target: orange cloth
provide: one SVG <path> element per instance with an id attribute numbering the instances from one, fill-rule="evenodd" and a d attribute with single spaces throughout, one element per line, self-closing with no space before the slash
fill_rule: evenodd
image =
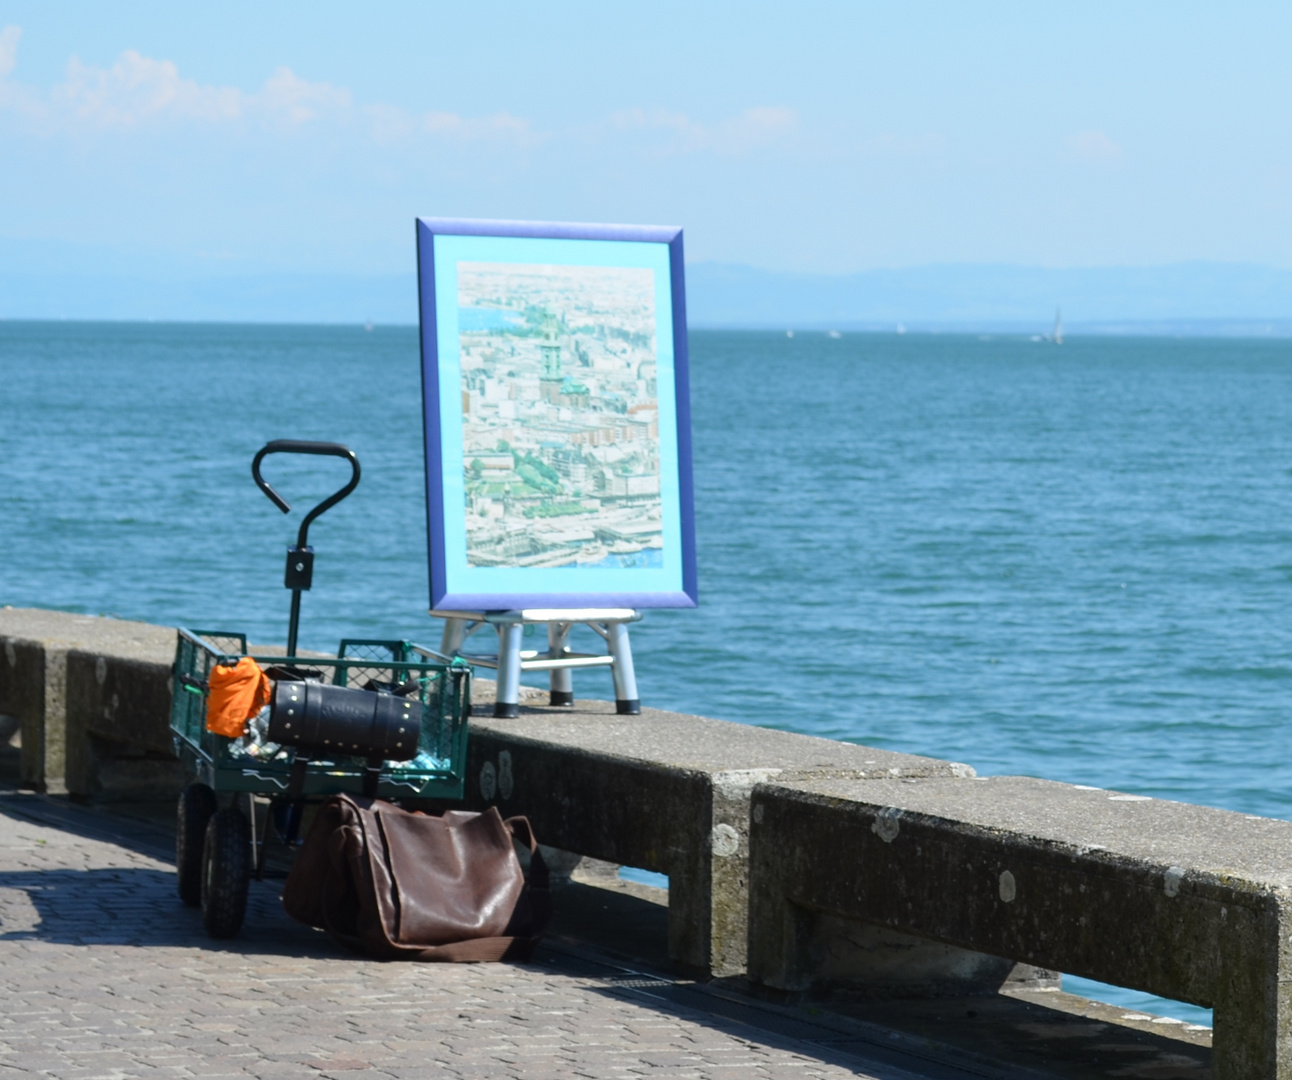
<path id="1" fill-rule="evenodd" d="M 245 732 L 247 723 L 269 702 L 272 694 L 272 683 L 255 661 L 249 657 L 242 657 L 235 666 L 218 665 L 210 671 L 208 682 L 209 688 L 206 726 L 209 731 L 232 738 L 241 737 Z"/>

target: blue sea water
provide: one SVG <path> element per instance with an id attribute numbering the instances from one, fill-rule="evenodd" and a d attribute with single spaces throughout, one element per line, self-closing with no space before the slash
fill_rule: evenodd
<path id="1" fill-rule="evenodd" d="M 969 762 L 982 774 L 1029 774 L 1284 818 L 1292 817 L 1292 769 L 1287 752 L 1292 653 L 1292 342 L 1259 340 L 1073 338 L 1062 347 L 1010 337 L 692 332 L 690 343 L 701 608 L 650 613 L 632 633 L 641 693 L 648 704 Z M 244 630 L 259 641 L 284 638 L 289 596 L 281 586 L 283 553 L 307 507 L 344 481 L 347 467 L 329 459 L 269 458 L 264 472 L 297 508 L 285 519 L 251 483 L 249 459 L 270 438 L 328 439 L 351 444 L 364 466 L 359 491 L 312 526 L 316 586 L 303 600 L 302 645 L 324 649 L 342 636 L 403 635 L 435 645 L 439 631 L 428 617 L 418 345 L 415 329 L 2 322 L 0 326 L 0 603 Z M 581 695 L 609 696 L 608 675 L 577 676 Z"/>

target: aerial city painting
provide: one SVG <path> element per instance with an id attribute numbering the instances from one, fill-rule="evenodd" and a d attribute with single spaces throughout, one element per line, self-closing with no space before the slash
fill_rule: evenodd
<path id="1" fill-rule="evenodd" d="M 657 387 L 655 286 L 652 269 L 460 262 L 457 269 L 468 565 L 482 567 L 661 567 L 663 549 Z"/>

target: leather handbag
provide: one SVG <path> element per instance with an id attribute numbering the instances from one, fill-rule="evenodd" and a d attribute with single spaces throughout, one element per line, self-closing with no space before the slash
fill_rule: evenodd
<path id="1" fill-rule="evenodd" d="M 374 958 L 461 962 L 528 959 L 551 917 L 548 872 L 526 817 L 502 818 L 495 807 L 481 813 L 450 811 L 438 816 L 410 812 L 380 800 L 340 795 L 329 798 L 319 811 L 288 876 L 283 893 L 283 906 L 293 919 L 326 931 L 344 946 Z M 529 877 L 526 881 L 513 845 L 513 837 L 530 849 Z"/>

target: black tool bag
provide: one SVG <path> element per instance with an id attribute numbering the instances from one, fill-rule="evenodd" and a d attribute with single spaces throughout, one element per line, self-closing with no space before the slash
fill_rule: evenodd
<path id="1" fill-rule="evenodd" d="M 311 756 L 361 756 L 377 762 L 410 760 L 417 755 L 421 720 L 421 702 L 415 697 L 404 697 L 385 692 L 355 689 L 315 682 L 282 680 L 276 683 L 272 700 L 268 731 L 269 741 L 294 747 Z"/>

